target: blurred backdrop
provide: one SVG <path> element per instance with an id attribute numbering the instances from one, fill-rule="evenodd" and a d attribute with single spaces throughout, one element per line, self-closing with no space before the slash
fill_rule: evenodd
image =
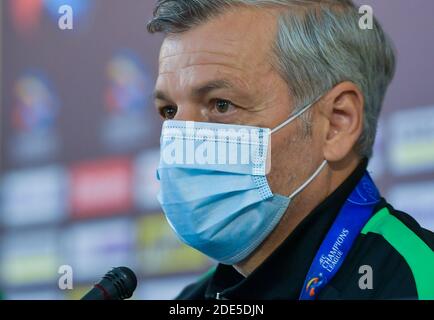
<path id="1" fill-rule="evenodd" d="M 114 266 L 127 265 L 136 271 L 140 279 L 135 299 L 171 299 L 184 286 L 210 267 L 213 262 L 179 242 L 170 229 L 155 198 L 159 187 L 154 176 L 158 161 L 161 121 L 154 110 L 151 96 L 157 73 L 158 52 L 162 39 L 160 35 L 147 35 L 145 26 L 152 13 L 154 0 L 0 0 L 1 73 L 0 142 L 0 293 L 6 299 L 73 299 L 81 297 L 104 273 Z M 383 194 L 397 208 L 408 211 L 425 227 L 434 230 L 434 21 L 434 2 L 430 0 L 364 0 L 362 4 L 369 4 L 395 42 L 398 54 L 398 72 L 386 98 L 375 150 L 370 169 Z M 58 270 L 61 265 L 73 266 L 74 290 L 61 291 L 58 287 Z M 74 11 L 74 29 L 62 31 L 58 28 L 59 6 L 70 4 Z"/>

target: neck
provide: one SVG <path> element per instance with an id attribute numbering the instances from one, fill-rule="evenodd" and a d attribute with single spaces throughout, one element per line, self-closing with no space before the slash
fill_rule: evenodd
<path id="1" fill-rule="evenodd" d="M 246 259 L 233 267 L 246 278 L 249 275 L 267 259 L 285 240 L 304 219 L 323 201 L 332 193 L 347 179 L 360 163 L 360 157 L 354 156 L 337 163 L 330 163 L 308 187 L 296 197 L 294 198 L 279 224 L 263 243 L 258 248 L 255 252 Z"/>

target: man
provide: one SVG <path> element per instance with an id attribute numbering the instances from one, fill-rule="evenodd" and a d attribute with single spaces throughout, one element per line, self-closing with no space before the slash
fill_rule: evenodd
<path id="1" fill-rule="evenodd" d="M 375 138 L 377 123 L 386 90 L 394 75 L 395 59 L 392 46 L 376 20 L 372 30 L 360 30 L 358 9 L 348 0 L 159 0 L 148 29 L 151 33 L 163 32 L 166 36 L 161 49 L 155 100 L 158 111 L 165 120 L 162 137 L 162 158 L 158 172 L 161 185 L 160 201 L 170 224 L 181 240 L 219 262 L 218 266 L 182 292 L 178 299 L 434 299 L 434 234 L 421 228 L 408 214 L 397 211 L 380 197 L 366 170 Z M 186 159 L 206 142 L 220 143 L 225 147 L 251 147 L 254 161 L 249 164 L 216 163 L 210 160 Z M 244 130 L 258 134 L 256 138 L 220 139 L 219 131 Z M 184 148 L 181 157 L 173 159 L 175 144 Z"/>

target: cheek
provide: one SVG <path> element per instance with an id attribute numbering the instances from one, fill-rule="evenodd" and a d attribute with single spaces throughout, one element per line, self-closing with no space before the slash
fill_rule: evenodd
<path id="1" fill-rule="evenodd" d="M 295 133 L 291 134 L 282 132 L 282 136 L 277 137 L 272 141 L 271 164 L 271 171 L 267 178 L 273 193 L 276 193 L 288 196 L 291 193 L 302 184 L 312 166 L 312 140 L 308 138 L 303 137 L 299 134 Z"/>
<path id="2" fill-rule="evenodd" d="M 294 169 L 296 169 L 298 156 L 295 151 L 295 142 L 291 141 L 291 139 L 287 137 L 283 138 L 280 137 L 273 140 L 272 137 L 271 164 L 271 171 L 267 178 L 269 182 L 271 188 L 274 193 L 286 194 L 290 183 L 293 178 Z"/>

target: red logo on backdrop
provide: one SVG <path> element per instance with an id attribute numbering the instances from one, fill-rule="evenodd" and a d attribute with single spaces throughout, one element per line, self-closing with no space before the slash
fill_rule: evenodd
<path id="1" fill-rule="evenodd" d="M 130 159 L 112 159 L 80 164 L 71 169 L 71 200 L 72 217 L 81 218 L 112 215 L 115 214 L 128 214 L 132 206 L 132 167 Z"/>
<path id="2" fill-rule="evenodd" d="M 39 25 L 42 13 L 43 7 L 43 0 L 10 0 L 9 2 L 12 20 L 16 29 L 20 32 L 24 33 L 28 33 L 34 30 Z"/>

